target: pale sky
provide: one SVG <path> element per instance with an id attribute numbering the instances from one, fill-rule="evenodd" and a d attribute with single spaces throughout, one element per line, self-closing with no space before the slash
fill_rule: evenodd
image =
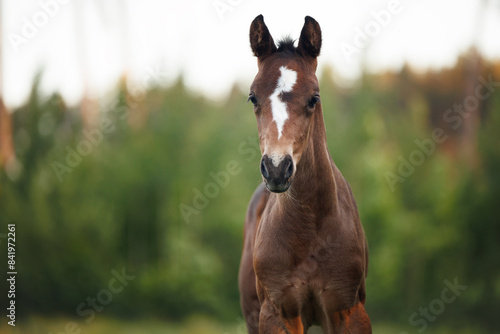
<path id="1" fill-rule="evenodd" d="M 236 81 L 244 87 L 250 84 L 256 72 L 256 60 L 251 53 L 248 37 L 250 23 L 259 14 L 263 14 L 266 23 L 275 40 L 288 35 L 298 39 L 306 14 L 314 17 L 320 24 L 323 34 L 323 47 L 319 61 L 320 67 L 332 65 L 340 83 L 356 80 L 363 62 L 371 72 L 398 68 L 406 61 L 418 69 L 452 66 L 458 54 L 468 49 L 475 41 L 481 52 L 491 59 L 500 58 L 500 0 L 488 0 L 485 11 L 480 11 L 482 0 L 367 0 L 331 1 L 209 0 L 177 1 L 155 0 L 3 0 L 2 27 L 4 69 L 3 80 L 5 101 L 10 108 L 23 103 L 28 95 L 34 75 L 38 69 L 43 69 L 42 89 L 46 95 L 59 90 L 70 104 L 76 104 L 81 99 L 85 80 L 92 96 L 98 98 L 112 90 L 126 68 L 133 85 L 149 87 L 152 83 L 169 84 L 182 73 L 189 89 L 213 98 L 222 98 Z M 354 53 L 348 58 L 341 49 L 349 44 Z"/>

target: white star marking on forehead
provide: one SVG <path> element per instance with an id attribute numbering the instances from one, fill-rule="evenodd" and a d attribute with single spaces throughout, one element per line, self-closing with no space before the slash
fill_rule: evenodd
<path id="1" fill-rule="evenodd" d="M 281 101 L 279 95 L 282 93 L 291 92 L 293 87 L 296 82 L 297 76 L 297 72 L 293 70 L 289 69 L 284 66 L 280 66 L 281 76 L 279 77 L 275 91 L 270 95 L 271 106 L 273 117 L 273 119 L 277 126 L 278 132 L 278 138 L 279 140 L 282 134 L 283 128 L 285 122 L 288 118 L 287 106 L 285 102 Z"/>

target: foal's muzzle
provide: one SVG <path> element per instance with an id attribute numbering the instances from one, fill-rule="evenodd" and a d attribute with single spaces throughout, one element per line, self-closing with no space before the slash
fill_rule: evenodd
<path id="1" fill-rule="evenodd" d="M 271 191 L 277 193 L 281 193 L 287 191 L 291 184 L 291 179 L 294 170 L 294 166 L 292 156 L 288 155 L 283 159 L 281 161 L 277 167 L 273 164 L 272 160 L 266 154 L 262 158 L 260 167 L 262 175 L 265 181 L 267 188 Z"/>

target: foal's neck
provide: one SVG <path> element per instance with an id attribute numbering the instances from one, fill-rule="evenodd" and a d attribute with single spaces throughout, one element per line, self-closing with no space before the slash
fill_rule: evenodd
<path id="1" fill-rule="evenodd" d="M 304 151 L 298 164 L 296 174 L 289 190 L 290 194 L 284 197 L 285 202 L 288 197 L 289 203 L 299 204 L 310 208 L 319 214 L 323 214 L 330 213 L 335 210 L 337 203 L 337 190 L 335 177 L 337 170 L 329 154 L 326 141 L 326 133 L 322 111 L 320 110 L 311 117 L 313 117 L 310 131 Z"/>

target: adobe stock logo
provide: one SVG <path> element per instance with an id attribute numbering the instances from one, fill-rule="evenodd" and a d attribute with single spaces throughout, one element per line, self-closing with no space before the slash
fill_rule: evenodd
<path id="1" fill-rule="evenodd" d="M 38 2 L 40 9 L 33 14 L 30 19 L 26 17 L 22 17 L 22 25 L 20 33 L 9 32 L 7 37 L 11 45 L 17 54 L 19 51 L 20 46 L 27 43 L 38 35 L 39 31 L 49 23 L 50 19 L 56 16 L 60 9 L 60 5 L 65 5 L 71 0 L 42 0 Z"/>
<path id="2" fill-rule="evenodd" d="M 402 12 L 403 8 L 399 0 L 391 0 L 387 5 L 387 9 L 381 9 L 377 11 L 371 11 L 370 15 L 372 19 L 365 23 L 362 30 L 360 27 L 356 26 L 354 30 L 355 32 L 351 43 L 344 42 L 340 44 L 340 49 L 345 58 L 348 62 L 352 62 L 352 56 L 360 53 L 362 49 L 366 48 L 370 40 L 379 36 L 382 32 L 382 30 L 390 24 L 394 16 Z"/>
<path id="3" fill-rule="evenodd" d="M 192 192 L 194 195 L 192 198 L 191 203 L 180 203 L 179 208 L 180 212 L 185 222 L 189 224 L 193 215 L 198 216 L 209 204 L 211 199 L 213 199 L 219 195 L 220 191 L 226 188 L 229 184 L 232 178 L 236 176 L 242 172 L 243 167 L 237 160 L 231 160 L 226 164 L 226 168 L 216 173 L 212 171 L 209 174 L 211 181 L 206 183 L 202 188 L 193 188 Z M 237 150 L 238 153 L 243 156 L 248 163 L 255 162 L 260 156 L 259 138 L 256 136 L 250 136 L 238 145 Z"/>
<path id="4" fill-rule="evenodd" d="M 223 21 L 227 12 L 231 12 L 243 2 L 243 0 L 213 0 L 212 5 L 219 18 L 219 19 Z"/>
<path id="5" fill-rule="evenodd" d="M 391 191 L 394 192 L 398 183 L 404 183 L 415 171 L 417 167 L 422 165 L 436 150 L 437 144 L 441 144 L 450 138 L 445 132 L 443 128 L 438 127 L 433 129 L 431 136 L 420 140 L 415 138 L 414 142 L 417 147 L 409 153 L 406 160 L 402 155 L 397 156 L 399 163 L 395 173 L 390 171 L 386 171 L 384 176 Z M 482 76 L 477 77 L 478 83 L 475 88 L 474 95 L 468 95 L 461 103 L 455 104 L 444 112 L 442 118 L 444 123 L 448 123 L 451 129 L 456 130 L 460 128 L 465 120 L 470 117 L 472 113 L 477 112 L 481 101 L 489 99 L 500 85 L 500 81 L 495 81 L 491 73 L 486 79 Z"/>
<path id="6" fill-rule="evenodd" d="M 104 311 L 106 307 L 111 303 L 116 295 L 122 293 L 123 291 L 136 276 L 127 274 L 125 268 L 121 268 L 121 272 L 115 269 L 111 270 L 112 277 L 108 282 L 107 286 L 100 290 L 92 297 L 87 297 L 85 301 L 80 303 L 76 308 L 76 314 L 81 317 L 85 317 L 84 323 L 88 324 L 96 318 L 96 314 Z M 74 321 L 67 321 L 63 331 L 56 332 L 55 334 L 78 334 L 82 333 L 82 325 Z M 50 334 L 54 334 L 51 332 L 47 333 Z"/>
<path id="7" fill-rule="evenodd" d="M 453 283 L 446 279 L 442 282 L 447 286 L 441 290 L 440 297 L 432 300 L 427 307 L 419 307 L 418 312 L 411 313 L 408 319 L 410 326 L 418 327 L 417 332 L 421 333 L 427 329 L 429 324 L 435 321 L 439 315 L 440 315 L 446 310 L 446 305 L 454 302 L 468 287 L 467 285 L 458 284 L 458 278 L 454 277 Z M 400 334 L 408 334 L 408 332 L 400 332 Z"/>
<path id="8" fill-rule="evenodd" d="M 54 160 L 51 165 L 59 181 L 62 182 L 65 174 L 70 173 L 81 163 L 84 157 L 90 155 L 93 151 L 93 149 L 101 144 L 105 135 L 114 132 L 116 128 L 111 119 L 103 117 L 99 123 L 99 127 L 90 130 L 84 129 L 82 132 L 84 139 L 79 140 L 74 150 L 69 144 L 65 148 L 67 153 L 65 161 L 67 165 L 58 161 Z"/>
<path id="9" fill-rule="evenodd" d="M 189 224 L 191 215 L 199 215 L 201 211 L 209 205 L 211 199 L 213 199 L 219 195 L 221 189 L 223 189 L 229 185 L 232 176 L 238 175 L 242 170 L 242 168 L 237 161 L 232 160 L 227 163 L 225 170 L 214 173 L 212 170 L 209 175 L 213 182 L 207 182 L 201 191 L 197 188 L 193 188 L 194 195 L 192 199 L 192 206 L 188 204 L 182 203 L 179 206 L 180 211 L 186 223 Z"/>
<path id="10" fill-rule="evenodd" d="M 129 110 L 133 110 L 138 107 L 140 102 L 144 100 L 148 90 L 155 84 L 160 84 L 165 72 L 160 65 L 153 67 L 147 66 L 146 71 L 147 75 L 142 78 L 141 85 L 132 88 L 125 101 L 125 105 L 121 105 L 117 96 L 111 103 L 110 112 L 103 112 L 97 125 L 91 129 L 83 129 L 81 132 L 81 140 L 74 146 L 67 145 L 65 148 L 66 152 L 65 160 L 53 160 L 51 165 L 60 183 L 63 181 L 65 174 L 69 174 L 82 162 L 84 158 L 92 153 L 104 140 L 105 135 L 113 133 L 116 129 L 116 122 L 126 120 L 129 114 Z"/>

